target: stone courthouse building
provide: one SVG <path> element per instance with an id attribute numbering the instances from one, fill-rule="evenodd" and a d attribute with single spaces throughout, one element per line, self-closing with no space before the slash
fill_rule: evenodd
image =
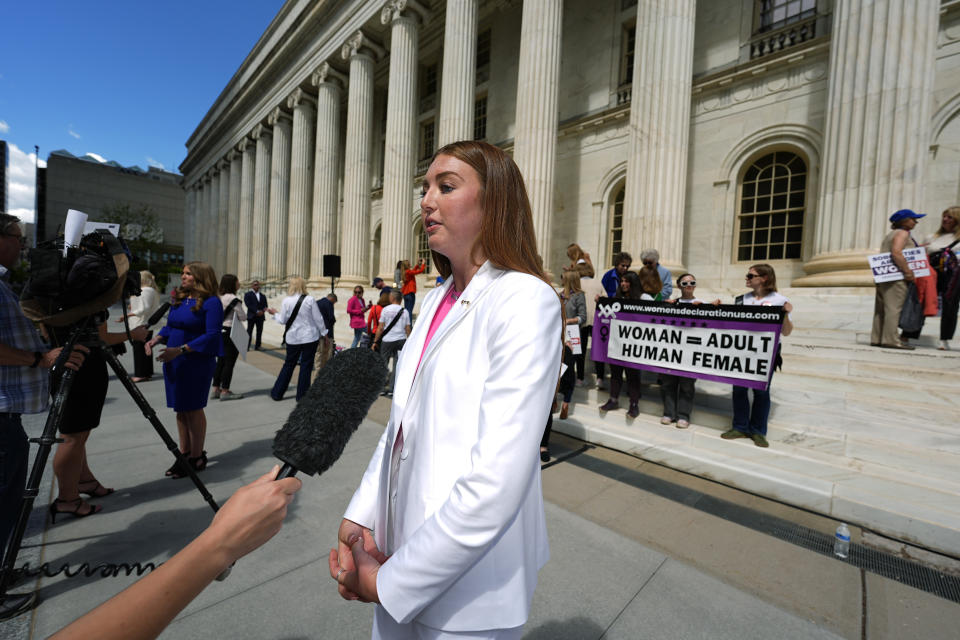
<path id="1" fill-rule="evenodd" d="M 541 253 L 554 275 L 565 265 L 567 243 L 579 241 L 602 270 L 616 251 L 657 247 L 666 266 L 690 269 L 708 289 L 741 287 L 745 265 L 762 260 L 776 265 L 782 287 L 871 285 L 866 256 L 877 251 L 893 211 L 905 207 L 932 213 L 917 234 L 935 230 L 939 212 L 960 197 L 960 1 L 948 0 L 288 0 L 188 139 L 188 155 L 181 166 L 186 190 L 186 256 L 210 261 L 220 270 L 273 281 L 296 273 L 320 284 L 324 253 L 342 256 L 342 286 L 369 282 L 375 274 L 391 281 L 397 259 L 429 256 L 418 216 L 419 181 L 435 148 L 457 139 L 483 139 L 509 150 L 521 168 L 530 194 Z"/>

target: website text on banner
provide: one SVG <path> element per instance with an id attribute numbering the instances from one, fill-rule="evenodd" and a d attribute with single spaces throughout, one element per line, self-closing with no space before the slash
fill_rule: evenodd
<path id="1" fill-rule="evenodd" d="M 875 284 L 903 280 L 903 274 L 893 261 L 890 252 L 868 256 Z M 922 246 L 902 250 L 904 258 L 916 277 L 924 277 L 930 275 L 927 253 Z"/>
<path id="2" fill-rule="evenodd" d="M 703 379 L 759 389 L 767 389 L 779 346 L 780 334 L 785 311 L 779 306 L 702 305 L 675 304 L 607 298 L 601 298 L 598 302 L 593 326 L 591 360 L 663 373 Z"/>

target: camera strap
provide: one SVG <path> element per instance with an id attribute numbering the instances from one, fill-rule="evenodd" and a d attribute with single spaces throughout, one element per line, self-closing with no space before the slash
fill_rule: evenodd
<path id="1" fill-rule="evenodd" d="M 286 346 L 286 342 L 285 338 L 290 327 L 291 327 L 297 316 L 300 308 L 306 296 L 301 294 L 292 312 L 290 317 L 285 324 L 285 328 L 281 344 L 282 346 Z"/>

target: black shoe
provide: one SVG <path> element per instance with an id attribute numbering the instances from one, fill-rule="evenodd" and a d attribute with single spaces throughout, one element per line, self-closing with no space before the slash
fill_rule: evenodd
<path id="1" fill-rule="evenodd" d="M 540 451 L 540 457 L 541 461 L 545 463 L 550 461 L 550 456 L 549 451 Z"/>
<path id="2" fill-rule="evenodd" d="M 37 605 L 38 599 L 36 592 L 22 594 L 7 594 L 0 596 L 0 620 L 5 620 L 13 618 L 33 609 Z"/>

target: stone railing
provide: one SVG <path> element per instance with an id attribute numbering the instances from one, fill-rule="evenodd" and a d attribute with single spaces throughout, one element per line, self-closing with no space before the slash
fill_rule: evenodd
<path id="1" fill-rule="evenodd" d="M 417 176 L 425 175 L 430 164 L 431 159 L 432 158 L 429 157 L 418 160 L 416 172 Z"/>
<path id="2" fill-rule="evenodd" d="M 801 44 L 817 37 L 818 26 L 823 30 L 823 25 L 817 25 L 820 16 L 814 16 L 778 29 L 755 35 L 750 44 L 750 58 L 753 59 L 779 52 L 793 46 Z"/>
<path id="3" fill-rule="evenodd" d="M 616 105 L 628 104 L 631 100 L 632 90 L 632 82 L 619 85 L 616 92 Z"/>

